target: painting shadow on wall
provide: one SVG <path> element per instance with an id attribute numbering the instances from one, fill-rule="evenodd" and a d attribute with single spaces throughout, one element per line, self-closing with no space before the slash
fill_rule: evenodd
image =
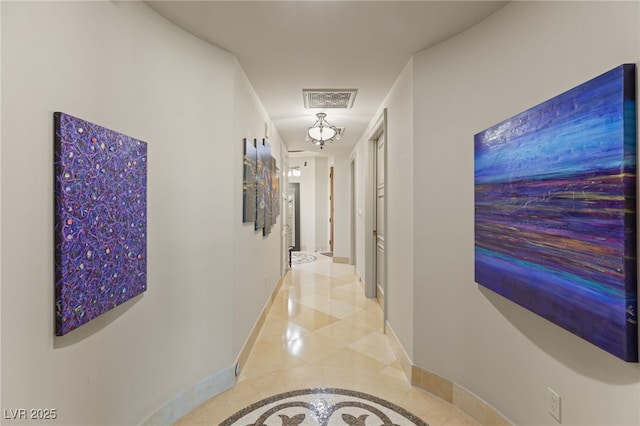
<path id="1" fill-rule="evenodd" d="M 576 335 L 558 326 L 552 324 L 547 320 L 515 303 L 482 285 L 476 284 L 479 291 L 506 320 L 525 338 L 538 348 L 567 368 L 585 377 L 589 377 L 604 383 L 619 385 L 628 385 L 637 383 L 637 376 L 639 367 L 638 363 L 629 363 L 611 355 Z"/>
<path id="2" fill-rule="evenodd" d="M 58 349 L 74 345 L 99 332 L 117 320 L 133 307 L 144 297 L 144 293 L 142 293 L 126 301 L 82 326 L 75 329 L 62 336 L 54 336 L 53 348 Z M 55 312 L 52 312 L 52 318 L 53 322 L 51 327 L 55 329 Z"/>

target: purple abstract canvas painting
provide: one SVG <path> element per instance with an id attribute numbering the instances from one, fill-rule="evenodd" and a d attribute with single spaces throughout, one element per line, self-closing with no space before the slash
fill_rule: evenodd
<path id="1" fill-rule="evenodd" d="M 56 112 L 54 116 L 55 134 L 55 156 L 54 161 L 55 183 L 55 301 L 56 335 L 63 335 L 145 291 L 147 287 L 147 143 L 64 113 Z"/>
<path id="2" fill-rule="evenodd" d="M 618 67 L 566 92 L 475 135 L 475 281 L 494 291 L 626 361 L 638 362 L 636 226 L 636 67 L 632 64 Z"/>

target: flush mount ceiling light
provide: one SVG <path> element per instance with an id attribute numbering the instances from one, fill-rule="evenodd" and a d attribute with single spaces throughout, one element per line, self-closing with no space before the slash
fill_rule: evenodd
<path id="1" fill-rule="evenodd" d="M 339 141 L 341 134 L 340 130 L 336 127 L 331 125 L 325 120 L 326 114 L 324 113 L 317 113 L 316 116 L 318 118 L 314 125 L 308 128 L 307 135 L 305 140 L 317 145 L 319 145 L 322 150 L 326 142 L 332 142 L 334 139 Z"/>

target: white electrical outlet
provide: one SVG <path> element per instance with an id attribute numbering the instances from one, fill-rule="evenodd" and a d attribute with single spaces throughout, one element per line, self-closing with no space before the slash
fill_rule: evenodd
<path id="1" fill-rule="evenodd" d="M 559 395 L 554 391 L 550 388 L 548 388 L 548 406 L 549 414 L 553 417 L 560 423 L 561 421 L 561 399 Z"/>

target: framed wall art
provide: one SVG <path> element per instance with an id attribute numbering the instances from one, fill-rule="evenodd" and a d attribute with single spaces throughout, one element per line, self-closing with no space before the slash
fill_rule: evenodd
<path id="1" fill-rule="evenodd" d="M 260 142 L 256 140 L 252 143 L 244 138 L 244 181 L 243 194 L 244 198 L 243 211 L 243 221 L 250 222 L 254 216 L 254 227 L 256 231 L 261 231 L 264 236 L 268 236 L 271 232 L 272 227 L 276 224 L 280 211 L 279 205 L 280 199 L 280 185 L 276 160 L 271 154 L 271 145 L 265 138 Z M 250 159 L 255 158 L 255 163 Z"/>
<path id="2" fill-rule="evenodd" d="M 264 171 L 265 193 L 265 218 L 264 235 L 269 235 L 272 227 L 275 223 L 275 219 L 273 205 L 273 198 L 274 194 L 273 187 L 273 180 L 275 165 L 275 159 L 270 154 L 270 149 L 269 151 L 269 156 L 266 158 Z"/>
<path id="3" fill-rule="evenodd" d="M 475 281 L 626 361 L 638 362 L 636 224 L 636 67 L 632 64 L 618 67 L 475 135 Z"/>
<path id="4" fill-rule="evenodd" d="M 58 111 L 54 115 L 55 253 L 55 301 L 56 335 L 63 335 L 147 290 L 147 143 L 82 119 Z"/>
<path id="5" fill-rule="evenodd" d="M 256 219 L 256 177 L 257 155 L 257 150 L 255 144 L 255 140 L 252 142 L 245 138 L 244 141 L 243 172 L 243 222 L 248 223 L 255 223 Z"/>
<path id="6" fill-rule="evenodd" d="M 269 174 L 270 144 L 264 140 L 261 143 L 256 141 L 257 155 L 256 182 L 256 215 L 255 230 L 260 230 L 264 231 L 267 222 L 266 218 L 267 210 L 267 189 Z"/>

